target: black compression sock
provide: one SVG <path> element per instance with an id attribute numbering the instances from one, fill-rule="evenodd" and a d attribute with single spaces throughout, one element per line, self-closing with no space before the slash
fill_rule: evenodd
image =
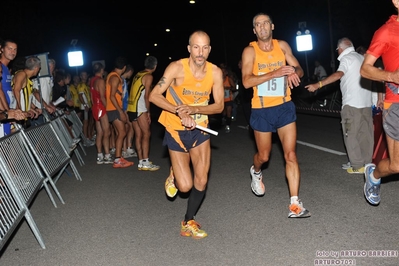
<path id="1" fill-rule="evenodd" d="M 205 195 L 205 190 L 203 191 L 199 191 L 193 186 L 191 193 L 189 197 L 187 207 L 187 211 L 185 216 L 185 220 L 186 222 L 193 219 L 200 206 Z"/>

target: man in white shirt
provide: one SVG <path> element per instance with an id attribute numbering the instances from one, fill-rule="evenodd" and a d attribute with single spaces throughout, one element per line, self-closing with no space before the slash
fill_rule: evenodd
<path id="1" fill-rule="evenodd" d="M 337 71 L 318 83 L 310 84 L 304 87 L 313 92 L 330 83 L 340 80 L 340 87 L 342 95 L 342 102 L 341 119 L 344 141 L 349 159 L 349 163 L 341 165 L 346 171 L 351 174 L 363 174 L 365 165 L 372 162 L 374 136 L 372 110 L 372 99 L 371 80 L 362 78 L 360 74 L 360 69 L 364 60 L 364 56 L 356 52 L 350 39 L 346 38 L 342 38 L 338 42 L 337 50 L 340 63 Z"/>

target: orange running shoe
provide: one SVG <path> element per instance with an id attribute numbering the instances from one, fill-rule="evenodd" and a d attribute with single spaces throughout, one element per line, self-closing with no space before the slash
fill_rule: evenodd
<path id="1" fill-rule="evenodd" d="M 191 237 L 195 239 L 201 239 L 206 237 L 207 235 L 207 233 L 203 230 L 199 229 L 201 228 L 201 225 L 194 220 L 190 220 L 186 222 L 184 221 L 181 222 L 181 230 L 180 235 L 183 236 L 187 237 Z"/>
<path id="2" fill-rule="evenodd" d="M 132 166 L 135 163 L 126 160 L 122 157 L 120 157 L 118 161 L 115 160 L 113 164 L 113 168 L 124 168 Z"/>

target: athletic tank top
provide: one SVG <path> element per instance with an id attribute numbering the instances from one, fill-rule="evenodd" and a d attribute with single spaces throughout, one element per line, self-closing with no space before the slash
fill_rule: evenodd
<path id="1" fill-rule="evenodd" d="M 70 92 L 72 97 L 72 99 L 74 103 L 74 107 L 76 108 L 80 108 L 81 104 L 79 97 L 79 92 L 78 94 L 77 86 L 76 86 L 73 84 L 72 83 L 69 87 Z"/>
<path id="2" fill-rule="evenodd" d="M 77 89 L 79 94 L 82 94 L 83 92 L 83 98 L 86 99 L 86 103 L 91 109 L 92 104 L 91 102 L 90 89 L 88 85 L 86 83 L 82 82 L 78 84 Z M 82 111 L 84 109 L 83 107 Z"/>
<path id="3" fill-rule="evenodd" d="M 172 84 L 166 91 L 166 99 L 171 103 L 176 105 L 185 104 L 192 106 L 207 106 L 209 101 L 210 96 L 214 82 L 212 72 L 212 65 L 210 62 L 206 62 L 206 73 L 203 79 L 199 80 L 194 77 L 189 66 L 189 58 L 185 58 L 180 60 L 183 65 L 184 77 L 182 84 L 178 86 Z M 182 126 L 180 118 L 173 113 L 163 110 L 158 120 L 165 128 L 167 130 L 186 130 L 185 126 Z M 192 116 L 198 125 L 208 127 L 209 121 L 207 115 L 199 114 L 192 115 Z"/>
<path id="4" fill-rule="evenodd" d="M 30 80 L 25 73 L 26 79 L 26 86 L 20 90 L 20 94 L 19 98 L 20 98 L 21 109 L 22 111 L 26 111 L 30 110 L 31 102 L 31 96 L 33 92 L 33 81 Z M 14 83 L 12 79 L 11 85 L 14 90 Z M 20 70 L 14 73 L 15 76 L 18 72 L 20 72 L 24 70 Z"/>
<path id="5" fill-rule="evenodd" d="M 120 108 L 122 108 L 122 96 L 123 86 L 122 88 L 123 81 L 119 74 L 115 73 L 117 72 L 111 71 L 107 77 L 106 82 L 106 99 L 107 101 L 106 110 L 109 111 L 117 110 L 115 106 L 112 103 L 110 97 L 111 91 L 111 87 L 109 84 L 109 80 L 112 76 L 116 76 L 119 80 L 120 81 L 115 95 L 116 101 Z"/>
<path id="6" fill-rule="evenodd" d="M 145 87 L 142 81 L 143 77 L 149 73 L 148 71 L 139 71 L 134 77 L 132 81 L 132 83 L 129 95 L 127 112 L 128 111 L 133 112 L 143 112 L 148 110 L 139 110 L 142 109 L 142 105 L 139 109 L 140 102 L 143 102 L 144 98 L 145 91 Z M 145 102 L 144 104 L 144 109 L 146 109 L 145 106 Z"/>
<path id="7" fill-rule="evenodd" d="M 274 78 L 263 83 L 253 87 L 252 109 L 253 108 L 257 109 L 262 108 L 276 106 L 291 100 L 291 92 L 285 77 Z M 279 40 L 273 39 L 273 50 L 269 52 L 262 51 L 259 47 L 256 41 L 249 43 L 255 49 L 255 61 L 253 67 L 253 75 L 260 75 L 265 74 L 280 68 L 286 64 L 285 56 L 278 43 Z"/>
<path id="8" fill-rule="evenodd" d="M 103 105 L 101 101 L 101 99 L 100 92 L 95 89 L 94 87 L 95 81 L 102 77 L 96 76 L 94 76 L 90 81 L 90 88 L 92 100 L 93 102 L 92 101 L 93 106 L 96 105 Z"/>

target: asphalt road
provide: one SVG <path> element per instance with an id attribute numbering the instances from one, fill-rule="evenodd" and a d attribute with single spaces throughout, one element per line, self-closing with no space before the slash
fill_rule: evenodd
<path id="1" fill-rule="evenodd" d="M 228 134 L 214 123 L 213 128 L 220 131 L 218 136 L 212 136 L 212 163 L 206 197 L 196 217 L 209 234 L 207 238 L 199 240 L 179 236 L 180 222 L 184 216 L 187 200 L 185 196 L 179 194 L 173 201 L 166 198 L 163 186 L 170 166 L 167 151 L 162 145 L 163 130 L 154 117 L 150 159 L 161 166 L 161 170 L 154 172 L 137 171 L 137 158 L 131 158 L 135 163 L 134 167 L 123 169 L 113 169 L 111 165 L 97 165 L 95 147 L 86 148 L 85 166 L 75 163 L 83 180 L 79 181 L 65 174 L 58 181 L 57 186 L 66 203 L 54 208 L 45 191 L 41 190 L 30 207 L 33 217 L 45 241 L 46 249 L 41 248 L 24 219 L 4 249 L 0 257 L 0 265 L 36 265 L 40 266 L 67 265 L 197 265 L 293 265 L 399 265 L 398 252 L 399 248 L 398 233 L 399 210 L 397 198 L 399 187 L 398 177 L 392 177 L 382 182 L 382 203 L 376 207 L 369 205 L 363 197 L 364 175 L 351 175 L 341 169 L 341 164 L 347 162 L 341 131 L 339 118 L 302 114 L 298 114 L 298 143 L 297 150 L 302 178 L 301 183 L 300 198 L 313 215 L 307 219 L 287 219 L 289 196 L 284 171 L 284 164 L 278 138 L 274 143 L 270 161 L 263 170 L 266 193 L 263 197 L 256 197 L 251 191 L 249 170 L 255 150 L 254 142 L 249 131 L 244 129 L 245 123 L 240 113 L 237 121 L 233 122 L 232 129 Z"/>

